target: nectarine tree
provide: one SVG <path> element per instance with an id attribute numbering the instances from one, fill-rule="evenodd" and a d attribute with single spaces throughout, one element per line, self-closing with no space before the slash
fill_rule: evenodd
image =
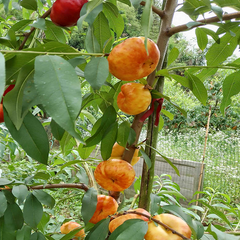
<path id="1" fill-rule="evenodd" d="M 182 211 L 181 207 L 161 204 L 161 198 L 153 192 L 156 148 L 161 114 L 169 115 L 167 109 L 161 112 L 164 102 L 171 104 L 186 118 L 187 113 L 164 94 L 164 81 L 170 80 L 187 88 L 197 100 L 206 105 L 208 90 L 203 82 L 222 68 L 230 70 L 221 87 L 223 94 L 221 105 L 222 115 L 231 102 L 231 97 L 240 92 L 240 82 L 239 59 L 235 60 L 229 59 L 238 45 L 240 33 L 239 28 L 240 6 L 239 1 L 205 0 L 186 0 L 182 2 L 175 0 L 163 0 L 155 6 L 153 1 L 120 0 L 127 6 L 137 8 L 142 5 L 141 22 L 143 35 L 130 38 L 122 35 L 125 26 L 117 1 L 101 0 L 58 0 L 54 1 L 26 0 L 18 1 L 0 1 L 0 8 L 4 15 L 1 19 L 0 32 L 0 93 L 2 98 L 5 88 L 14 83 L 14 88 L 6 94 L 0 108 L 1 118 L 12 137 L 24 150 L 29 157 L 39 162 L 40 166 L 36 171 L 45 165 L 46 169 L 57 165 L 63 169 L 63 162 L 59 163 L 49 160 L 50 150 L 48 136 L 35 110 L 39 109 L 49 121 L 52 136 L 60 142 L 60 148 L 64 154 L 77 151 L 81 159 L 77 159 L 67 164 L 83 163 L 95 149 L 99 147 L 102 159 L 94 165 L 94 176 L 88 171 L 89 181 L 78 183 L 80 178 L 74 178 L 76 170 L 70 182 L 52 182 L 52 175 L 39 174 L 39 178 L 43 180 L 40 185 L 34 184 L 29 177 L 20 181 L 0 177 L 0 240 L 37 239 L 68 239 L 80 237 L 89 240 L 120 239 L 145 240 L 152 239 L 208 239 L 204 234 L 204 228 L 196 214 L 191 215 Z M 51 212 L 46 210 L 46 206 L 54 207 L 54 200 L 46 190 L 59 188 L 75 188 L 85 191 L 81 203 L 81 219 L 75 219 L 63 225 L 54 232 L 46 232 L 47 224 L 51 225 Z M 206 52 L 206 64 L 202 66 L 189 66 L 173 65 L 180 52 L 175 48 L 168 53 L 168 40 L 177 33 L 195 29 L 199 49 Z M 130 205 L 124 205 L 123 191 L 133 183 L 135 176 L 133 165 L 139 160 L 140 154 L 144 159 L 140 189 L 131 207 L 137 202 L 138 209 L 130 211 Z M 88 29 L 85 37 L 85 48 L 80 51 L 69 46 L 68 42 L 73 28 L 81 29 L 84 23 Z M 160 19 L 158 40 L 155 42 L 149 38 L 152 27 L 153 13 Z M 233 235 L 227 235 L 210 224 L 207 231 L 216 239 L 234 239 Z M 173 26 L 172 22 L 177 11 L 189 16 L 193 20 L 182 25 Z M 86 126 L 76 124 L 80 115 L 90 119 L 92 125 Z M 18 21 L 7 13 L 13 8 L 21 13 L 22 19 Z M 140 142 L 139 137 L 143 127 L 147 123 L 147 141 Z M 92 114 L 88 113 L 89 108 L 94 109 L 100 118 L 93 120 Z M 111 156 L 116 142 L 120 147 L 117 156 Z M 114 231 L 109 229 L 115 222 L 120 222 Z M 216 31 L 207 28 L 208 24 L 215 24 Z M 184 73 L 180 76 L 174 73 L 178 68 Z M 216 212 L 231 227 L 224 215 Z M 209 11 L 213 16 L 209 18 L 204 17 Z M 232 13 L 227 13 L 226 7 L 231 7 Z M 214 40 L 211 44 L 208 40 L 209 36 Z M 132 121 L 124 113 L 133 116 Z M 67 224 L 72 227 L 66 229 Z"/>

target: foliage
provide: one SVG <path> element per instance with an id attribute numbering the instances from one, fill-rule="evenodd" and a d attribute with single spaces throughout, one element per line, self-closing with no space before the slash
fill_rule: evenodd
<path id="1" fill-rule="evenodd" d="M 16 1 L 12 0 L 0 2 L 1 17 L 0 38 L 0 97 L 8 85 L 15 84 L 15 88 L 4 97 L 3 105 L 5 125 L 14 140 L 10 142 L 7 134 L 3 134 L 10 160 L 13 162 L 16 151 L 23 154 L 27 162 L 38 161 L 36 168 L 32 169 L 24 162 L 25 169 L 19 173 L 16 169 L 17 163 L 10 163 L 8 170 L 14 174 L 0 179 L 0 204 L 0 238 L 9 240 L 24 239 L 60 239 L 64 240 L 72 238 L 75 233 L 70 233 L 65 236 L 60 235 L 53 221 L 55 201 L 48 188 L 77 187 L 86 191 L 84 193 L 73 190 L 63 190 L 62 194 L 74 194 L 67 197 L 76 197 L 80 203 L 74 216 L 82 221 L 87 234 L 86 240 L 105 239 L 108 233 L 108 225 L 110 218 L 105 219 L 93 226 L 88 223 L 96 207 L 97 190 L 86 162 L 93 150 L 99 145 L 102 159 L 107 159 L 110 155 L 113 144 L 117 141 L 123 146 L 133 150 L 138 143 L 138 137 L 142 129 L 138 116 L 133 117 L 135 121 L 121 114 L 116 103 L 116 98 L 124 82 L 116 80 L 109 72 L 107 57 L 113 46 L 131 34 L 136 35 L 150 36 L 156 41 L 160 35 L 164 40 L 157 43 L 163 58 L 168 46 L 168 41 L 174 28 L 169 28 L 171 24 L 171 17 L 165 18 L 161 10 L 155 12 L 159 15 L 153 17 L 152 1 L 148 1 L 144 7 L 140 7 L 140 1 L 120 0 L 125 6 L 121 9 L 116 1 L 93 0 L 85 4 L 76 26 L 69 28 L 58 27 L 48 18 L 53 1 L 28 0 Z M 177 9 L 192 17 L 193 22 L 186 24 L 187 29 L 196 27 L 197 44 L 206 56 L 206 63 L 202 59 L 180 66 L 178 61 L 179 51 L 174 48 L 170 49 L 166 69 L 162 68 L 163 62 L 159 62 L 159 69 L 152 75 L 141 81 L 153 88 L 151 92 L 153 98 L 165 98 L 165 102 L 180 111 L 183 116 L 187 116 L 186 110 L 178 106 L 171 98 L 156 87 L 163 77 L 167 78 L 182 85 L 182 89 L 188 89 L 203 106 L 209 104 L 207 79 L 216 73 L 218 69 L 232 69 L 221 81 L 222 98 L 219 104 L 220 112 L 224 115 L 233 98 L 240 91 L 239 76 L 239 60 L 228 60 L 237 46 L 240 33 L 238 20 L 224 21 L 222 8 L 228 6 L 240 10 L 238 0 L 228 3 L 221 1 L 195 1 L 193 5 L 187 0 Z M 160 178 L 148 190 L 151 194 L 151 213 L 155 214 L 159 209 L 159 202 L 168 204 L 161 207 L 160 211 L 170 212 L 182 217 L 192 229 L 194 239 L 205 239 L 203 226 L 193 213 L 184 212 L 180 204 L 175 205 L 181 196 L 177 186 Z M 216 32 L 201 28 L 202 23 L 196 22 L 197 17 L 212 10 L 217 17 L 215 24 L 219 27 Z M 146 229 L 147 224 L 134 221 L 123 225 L 117 236 L 124 238 L 130 233 L 136 233 L 130 227 Z M 207 230 L 216 239 L 234 239 L 232 235 L 227 235 L 212 225 Z M 47 135 L 44 126 L 35 112 L 38 108 L 50 121 L 51 134 Z M 66 44 L 76 31 L 76 27 L 81 32 L 80 45 L 72 42 L 80 51 Z M 60 142 L 61 152 L 50 152 L 49 135 Z M 168 0 L 165 11 L 172 17 L 176 11 L 177 1 Z M 91 123 L 92 127 L 77 125 L 80 118 L 86 117 Z M 149 178 L 147 186 L 151 186 L 154 172 L 153 166 L 148 172 Z M 145 159 L 154 163 L 154 158 L 146 147 Z M 170 107 L 161 112 L 171 118 Z M 180 54 L 182 60 L 190 60 L 189 55 Z M 136 240 L 143 238 L 143 230 L 140 235 L 135 236 Z M 153 33 L 159 26 L 158 37 Z M 143 173 L 141 184 L 146 180 Z M 208 35 L 212 38 L 213 42 L 208 41 Z M 133 7 L 138 8 L 137 16 Z M 60 199 L 66 203 L 70 199 Z M 130 157 L 126 157 L 125 161 L 130 161 Z M 169 187 L 173 187 L 173 191 L 169 192 Z M 140 195 L 146 194 L 141 189 Z M 58 217 L 58 222 L 65 219 Z M 176 33 L 182 31 L 175 28 Z M 113 233 L 109 239 L 115 238 Z M 9 15 L 10 12 L 18 17 Z M 141 18 L 141 22 L 136 20 Z"/>

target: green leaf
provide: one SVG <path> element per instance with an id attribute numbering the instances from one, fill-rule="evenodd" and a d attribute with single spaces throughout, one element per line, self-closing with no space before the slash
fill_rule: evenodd
<path id="1" fill-rule="evenodd" d="M 200 28 L 196 28 L 195 33 L 197 38 L 197 42 L 200 49 L 203 51 L 206 47 L 208 43 L 208 38 L 206 32 Z"/>
<path id="2" fill-rule="evenodd" d="M 136 138 L 136 133 L 134 129 L 130 128 L 130 131 L 127 142 L 128 142 L 129 145 L 131 145 L 135 142 Z"/>
<path id="3" fill-rule="evenodd" d="M 129 0 L 118 0 L 118 1 L 123 3 L 129 6 L 131 6 L 131 1 Z M 140 2 L 139 1 L 139 3 L 140 3 Z M 139 4 L 138 3 L 138 5 L 139 5 Z"/>
<path id="4" fill-rule="evenodd" d="M 47 227 L 47 225 L 50 220 L 51 219 L 49 214 L 45 212 L 44 211 L 42 218 L 37 227 L 41 232 L 45 232 L 45 231 Z"/>
<path id="5" fill-rule="evenodd" d="M 52 133 L 55 138 L 59 141 L 61 140 L 64 134 L 65 130 L 62 128 L 52 119 L 50 124 L 51 130 Z"/>
<path id="6" fill-rule="evenodd" d="M 20 3 L 21 6 L 27 9 L 36 11 L 37 9 L 37 1 L 35 0 L 22 0 Z"/>
<path id="7" fill-rule="evenodd" d="M 110 218 L 105 218 L 107 219 L 104 219 L 97 223 L 90 231 L 86 237 L 85 240 L 105 240 L 107 236 L 109 231 L 108 228 L 110 220 Z"/>
<path id="8" fill-rule="evenodd" d="M 37 19 L 34 23 L 33 21 L 33 24 L 28 25 L 42 30 L 46 30 L 46 28 L 45 19 L 41 18 Z"/>
<path id="9" fill-rule="evenodd" d="M 221 22 L 222 20 L 223 11 L 222 8 L 217 6 L 211 5 L 211 8 L 212 10 L 217 16 L 220 20 Z"/>
<path id="10" fill-rule="evenodd" d="M 199 78 L 192 74 L 185 72 L 187 73 L 187 77 L 191 85 L 190 89 L 198 100 L 205 106 L 206 105 L 208 94 L 207 96 L 207 91 L 203 83 Z"/>
<path id="11" fill-rule="evenodd" d="M 222 240 L 239 240 L 239 237 L 237 236 L 231 235 L 233 234 L 228 234 L 225 232 L 221 231 L 215 227 L 211 224 L 210 224 L 206 230 L 208 232 L 215 238 L 213 239 Z"/>
<path id="12" fill-rule="evenodd" d="M 124 21 L 120 13 L 119 12 L 117 7 L 113 4 L 109 2 L 105 2 L 103 5 L 103 12 L 107 19 L 108 19 L 110 28 L 112 28 L 115 33 L 116 33 L 117 37 L 120 37 L 124 29 Z"/>
<path id="13" fill-rule="evenodd" d="M 44 32 L 46 36 L 46 39 L 52 40 L 58 42 L 65 44 L 66 44 L 67 38 L 66 40 L 66 36 L 63 29 L 57 26 L 51 21 L 45 19 L 46 30 Z"/>
<path id="14" fill-rule="evenodd" d="M 17 236 L 16 234 L 17 238 L 15 239 L 20 240 L 29 240 L 31 235 L 31 230 L 32 230 L 29 226 L 25 225 L 22 227 L 23 228 L 17 231 Z"/>
<path id="15" fill-rule="evenodd" d="M 123 240 L 127 239 L 136 240 L 142 240 L 148 229 L 148 223 L 140 219 L 131 219 L 127 220 L 121 225 L 113 231 L 108 240 Z"/>
<path id="16" fill-rule="evenodd" d="M 23 204 L 23 203 L 27 196 L 29 192 L 28 193 L 28 188 L 24 185 L 20 185 L 16 186 L 13 186 L 12 190 L 12 194 L 18 199 L 19 203 L 19 205 Z"/>
<path id="17" fill-rule="evenodd" d="M 101 151 L 101 155 L 103 160 L 108 160 L 106 159 L 110 158 L 113 146 L 116 141 L 118 132 L 118 123 L 116 122 L 109 126 L 108 132 L 104 135 L 104 136 L 101 142 L 101 146 L 100 147 Z"/>
<path id="18" fill-rule="evenodd" d="M 34 81 L 38 94 L 41 98 L 42 105 L 46 111 L 54 120 L 57 124 L 67 131 L 74 137 L 83 142 L 81 136 L 76 132 L 75 127 L 75 121 L 80 111 L 82 99 L 81 94 L 81 85 L 79 80 L 76 74 L 74 69 L 70 63 L 66 61 L 62 58 L 57 56 L 37 56 L 35 62 L 35 70 Z"/>
<path id="19" fill-rule="evenodd" d="M 4 214 L 4 213 L 7 208 L 7 200 L 3 192 L 1 190 L 0 193 L 0 216 L 1 218 Z"/>
<path id="20" fill-rule="evenodd" d="M 46 240 L 45 236 L 40 232 L 36 232 L 32 234 L 29 240 Z"/>
<path id="21" fill-rule="evenodd" d="M 218 34 L 216 34 L 213 30 L 206 28 L 201 27 L 202 32 L 203 31 L 208 35 L 212 37 L 215 41 L 215 42 L 220 43 L 220 40 Z"/>
<path id="22" fill-rule="evenodd" d="M 97 53 L 101 52 L 100 48 L 100 44 L 98 43 L 97 39 L 94 35 L 94 31 L 93 27 L 89 26 L 88 29 L 85 40 L 85 45 L 87 52 L 92 53 Z"/>
<path id="23" fill-rule="evenodd" d="M 148 169 L 150 169 L 152 164 L 151 161 L 151 160 L 147 154 L 145 152 L 142 146 L 139 150 L 140 150 L 140 152 L 142 155 L 144 159 Z"/>
<path id="24" fill-rule="evenodd" d="M 4 5 L 4 9 L 7 14 L 8 12 L 9 4 L 10 0 L 2 0 L 2 2 Z"/>
<path id="25" fill-rule="evenodd" d="M 28 113 L 23 120 L 23 124 L 21 126 L 19 130 L 17 130 L 9 118 L 7 113 L 8 112 L 4 111 L 4 115 L 5 123 L 8 129 L 12 136 L 22 147 L 30 157 L 41 163 L 46 164 L 48 160 L 49 146 L 48 138 L 45 130 L 42 125 L 38 120 L 36 117 L 34 117 L 29 111 Z"/>
<path id="26" fill-rule="evenodd" d="M 87 174 L 85 169 L 84 168 L 79 166 L 79 169 L 76 175 L 76 176 L 79 180 L 80 183 L 83 183 L 87 185 L 89 184 L 89 178 Z"/>
<path id="27" fill-rule="evenodd" d="M 87 224 L 92 217 L 96 209 L 97 203 L 97 193 L 96 189 L 92 188 L 89 188 L 87 192 L 84 195 L 82 201 L 82 205 L 81 212 L 85 225 Z"/>
<path id="28" fill-rule="evenodd" d="M 24 220 L 32 229 L 36 228 L 40 221 L 41 221 L 43 213 L 43 208 L 41 204 L 35 196 L 31 193 L 30 193 L 27 198 L 24 204 L 23 211 Z"/>
<path id="29" fill-rule="evenodd" d="M 11 184 L 13 181 L 9 180 L 5 178 L 0 178 L 0 186 L 3 186 Z"/>
<path id="30" fill-rule="evenodd" d="M 111 33 L 110 27 L 108 23 L 108 21 L 103 12 L 100 12 L 93 24 L 94 32 L 94 34 L 100 45 L 100 48 L 101 52 L 109 52 L 111 48 L 113 40 L 113 37 Z"/>
<path id="31" fill-rule="evenodd" d="M 23 217 L 23 216 L 22 212 L 20 208 L 16 203 L 11 203 L 13 204 L 8 204 L 7 208 L 4 214 L 4 223 L 7 229 L 14 231 L 22 228 L 24 222 Z"/>
<path id="32" fill-rule="evenodd" d="M 18 31 L 23 30 L 27 27 L 29 26 L 29 24 L 33 21 L 28 19 L 24 19 L 22 20 L 21 20 L 12 25 L 11 30 L 15 31 L 14 32 Z"/>
<path id="33" fill-rule="evenodd" d="M 161 197 L 155 194 L 151 193 L 150 196 L 151 201 L 150 202 L 150 212 L 152 216 L 156 213 L 157 213 L 160 207 Z"/>
<path id="34" fill-rule="evenodd" d="M 0 99 L 2 99 L 3 91 L 4 93 L 5 81 L 6 76 L 5 65 L 5 59 L 2 53 L 0 53 Z"/>
<path id="35" fill-rule="evenodd" d="M 168 66 L 176 60 L 179 55 L 179 51 L 178 48 L 174 47 L 173 47 L 169 53 L 168 56 L 168 60 L 167 58 L 168 61 L 168 65 L 167 63 Z"/>
<path id="36" fill-rule="evenodd" d="M 84 71 L 84 75 L 87 81 L 89 82 L 93 89 L 101 89 L 99 88 L 103 85 L 107 78 L 109 74 L 108 63 L 107 59 L 104 57 L 99 57 L 97 58 L 92 58 L 88 64 L 86 66 Z"/>
<path id="37" fill-rule="evenodd" d="M 133 6 L 133 7 L 137 9 L 139 7 L 141 0 L 130 0 L 130 1 Z"/>
<path id="38" fill-rule="evenodd" d="M 221 109 L 222 114 L 224 114 L 225 108 L 229 105 L 231 104 L 231 97 L 239 93 L 240 91 L 240 71 L 236 72 L 235 72 L 226 77 L 224 81 L 223 82 L 222 91 L 223 89 L 223 97 L 221 103 L 220 109 Z"/>
<path id="39" fill-rule="evenodd" d="M 126 147 L 129 137 L 131 127 L 130 129 L 130 123 L 127 121 L 123 121 L 119 126 L 118 132 L 117 141 L 120 146 Z"/>
<path id="40" fill-rule="evenodd" d="M 19 130 L 23 122 L 25 116 L 28 112 L 30 110 L 26 109 L 24 115 L 22 112 L 22 105 L 24 89 L 25 86 L 28 81 L 32 81 L 33 77 L 34 68 L 33 62 L 30 62 L 30 63 L 26 65 L 20 70 L 16 83 L 15 87 L 4 97 L 4 107 L 6 108 L 9 117 L 15 126 L 17 130 Z M 26 106 L 25 104 L 24 107 Z"/>
<path id="41" fill-rule="evenodd" d="M 46 192 L 42 190 L 35 190 L 31 193 L 38 199 L 38 201 L 41 203 L 49 207 L 49 208 L 53 208 L 55 204 L 55 200 L 51 195 Z"/>
<path id="42" fill-rule="evenodd" d="M 238 44 L 237 39 L 237 38 L 232 36 L 230 33 L 226 33 L 220 40 L 220 43 L 214 43 L 209 49 L 206 55 L 207 65 L 210 66 L 216 66 L 220 63 L 224 62 L 228 57 L 232 55 Z"/>
<path id="43" fill-rule="evenodd" d="M 94 126 L 96 125 L 98 126 L 97 130 L 91 137 L 86 140 L 86 147 L 89 147 L 98 144 L 102 139 L 105 133 L 109 132 L 108 131 L 109 126 L 111 126 L 116 120 L 116 112 L 113 106 L 109 106 L 105 112 L 104 113 L 102 117 L 99 121 L 98 120 Z M 100 121 L 100 126 L 98 125 L 99 123 Z"/>
<path id="44" fill-rule="evenodd" d="M 82 145 L 81 143 L 78 148 L 78 152 L 81 158 L 83 159 L 87 159 L 96 147 L 96 145 L 94 145 L 90 147 L 84 147 L 83 143 Z"/>
<path id="45" fill-rule="evenodd" d="M 164 109 L 162 109 L 161 112 L 162 113 L 166 116 L 171 120 L 175 119 L 174 118 L 174 114 L 173 114 L 170 112 Z"/>
<path id="46" fill-rule="evenodd" d="M 147 0 L 143 10 L 141 21 L 141 25 L 144 33 L 145 38 L 145 42 L 144 40 L 146 50 L 148 51 L 147 44 L 147 39 L 148 37 L 152 26 L 153 20 L 152 10 L 153 0 Z"/>
<path id="47" fill-rule="evenodd" d="M 180 76 L 175 74 L 171 74 L 170 76 L 179 83 L 183 86 L 189 88 L 190 90 L 191 84 L 191 83 L 188 78 Z"/>

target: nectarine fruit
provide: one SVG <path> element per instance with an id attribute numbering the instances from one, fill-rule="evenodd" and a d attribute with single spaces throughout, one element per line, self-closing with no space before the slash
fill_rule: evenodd
<path id="1" fill-rule="evenodd" d="M 121 86 L 121 91 L 118 95 L 117 98 L 117 104 L 120 110 L 125 113 L 131 115 L 136 115 L 146 110 L 150 104 L 152 99 L 150 91 L 142 84 L 140 83 L 130 82 L 132 83 L 127 83 Z"/>
<path id="2" fill-rule="evenodd" d="M 60 228 L 61 233 L 63 234 L 67 234 L 73 230 L 79 227 L 81 227 L 81 225 L 76 222 L 67 222 L 63 224 Z M 78 230 L 80 231 L 78 232 L 73 236 L 80 237 L 82 238 L 80 239 L 84 239 L 85 235 L 84 229 L 80 229 L 82 230 Z"/>
<path id="3" fill-rule="evenodd" d="M 118 208 L 118 204 L 115 199 L 110 196 L 102 195 L 98 195 L 97 198 L 97 203 L 96 210 L 93 215 L 91 219 L 88 221 L 90 222 L 94 224 L 95 224 L 103 219 L 107 218 L 108 216 L 116 213 Z"/>
<path id="4" fill-rule="evenodd" d="M 139 79 L 147 76 L 154 71 L 158 63 L 160 57 L 160 53 L 158 48 L 156 44 L 151 40 L 147 38 L 147 44 L 148 54 L 146 50 L 144 42 L 145 38 L 143 37 L 133 37 L 125 40 L 121 43 L 115 46 L 110 53 L 108 57 L 109 66 L 109 70 L 112 75 L 121 80 L 127 81 L 131 81 Z"/>
<path id="5" fill-rule="evenodd" d="M 103 188 L 110 191 L 114 191 L 119 192 L 124 190 L 131 186 L 135 178 L 135 171 L 132 166 L 132 165 L 125 161 L 120 159 L 109 159 L 98 164 L 94 172 L 94 176 L 97 183 Z"/>
<path id="6" fill-rule="evenodd" d="M 181 219 L 181 218 L 171 214 L 164 213 L 164 214 L 157 215 L 153 217 L 155 219 L 160 221 L 174 230 L 188 238 L 191 238 L 191 230 L 190 228 L 185 221 Z M 158 224 L 156 227 L 156 223 L 152 221 L 150 221 L 148 225 L 148 230 L 145 236 L 145 240 L 182 240 L 182 238 L 176 234 L 175 234 L 171 231 Z"/>
<path id="7" fill-rule="evenodd" d="M 134 213 L 129 213 L 119 216 L 111 221 L 109 224 L 109 230 L 111 233 L 119 226 L 123 224 L 126 220 L 133 219 L 141 219 L 145 221 L 149 221 L 149 218 L 145 217 L 145 216 Z M 142 208 L 138 208 L 136 209 L 128 210 L 127 212 L 135 211 L 141 213 L 142 213 L 151 217 L 150 213 L 144 209 Z"/>

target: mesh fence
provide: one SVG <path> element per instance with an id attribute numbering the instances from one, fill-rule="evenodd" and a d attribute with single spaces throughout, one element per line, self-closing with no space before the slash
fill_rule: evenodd
<path id="1" fill-rule="evenodd" d="M 205 165 L 204 180 L 203 187 L 210 187 L 221 192 L 229 195 L 233 201 L 240 202 L 240 139 L 239 134 L 235 133 L 227 134 L 222 132 L 218 132 L 213 134 L 209 133 L 208 138 L 205 158 L 204 161 Z M 158 144 L 158 150 L 165 156 L 184 160 L 188 160 L 202 162 L 203 156 L 205 137 L 205 128 L 197 131 L 190 131 L 187 133 L 169 134 L 165 135 L 160 133 Z"/>

